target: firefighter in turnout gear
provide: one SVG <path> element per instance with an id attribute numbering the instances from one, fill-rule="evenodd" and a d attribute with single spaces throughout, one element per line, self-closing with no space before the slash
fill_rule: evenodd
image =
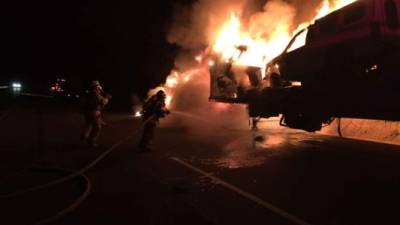
<path id="1" fill-rule="evenodd" d="M 159 119 L 164 117 L 170 113 L 170 112 L 166 107 L 165 99 L 166 101 L 166 94 L 161 90 L 154 95 L 149 98 L 145 103 L 143 107 L 143 120 L 144 124 L 143 133 L 139 145 L 140 150 L 143 152 L 151 150 L 150 145 L 152 140 L 154 136 L 154 132 Z"/>
<path id="2" fill-rule="evenodd" d="M 95 80 L 91 84 L 89 88 L 87 96 L 83 99 L 82 106 L 83 113 L 85 121 L 85 128 L 83 133 L 81 139 L 87 143 L 89 147 L 97 147 L 97 140 L 101 130 L 101 128 L 104 123 L 102 116 L 102 111 L 104 107 L 108 102 L 111 98 L 111 95 L 105 94 L 100 84 L 100 82 Z"/>

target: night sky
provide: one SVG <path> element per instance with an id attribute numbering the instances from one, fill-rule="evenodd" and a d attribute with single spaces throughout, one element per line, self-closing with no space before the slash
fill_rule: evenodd
<path id="1" fill-rule="evenodd" d="M 1 65 L 0 70 L 1 79 L 19 78 L 42 83 L 57 77 L 69 77 L 80 78 L 84 83 L 92 79 L 100 79 L 108 90 L 118 95 L 127 95 L 133 92 L 143 95 L 147 89 L 162 83 L 173 65 L 173 60 L 178 50 L 177 46 L 171 45 L 166 42 L 166 33 L 171 22 L 175 4 L 187 4 L 191 1 L 179 0 L 148 1 L 120 0 L 113 1 L 95 0 L 47 0 L 43 1 L 19 0 L 0 2 L 0 25 L 1 29 L 0 46 Z"/>

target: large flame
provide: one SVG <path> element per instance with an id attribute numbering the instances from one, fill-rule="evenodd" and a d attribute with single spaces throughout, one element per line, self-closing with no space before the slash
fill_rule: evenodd
<path id="1" fill-rule="evenodd" d="M 251 34 L 242 30 L 240 21 L 238 15 L 232 12 L 229 19 L 222 27 L 221 31 L 216 39 L 212 49 L 215 53 L 221 54 L 224 59 L 232 59 L 237 63 L 243 65 L 263 67 L 268 60 L 267 57 L 268 42 L 264 40 L 256 39 L 252 38 Z M 245 53 L 239 57 L 240 52 L 237 50 L 238 46 L 246 46 L 247 48 Z M 281 42 L 285 43 L 286 39 Z"/>
<path id="2" fill-rule="evenodd" d="M 282 20 L 279 20 L 269 39 L 264 39 L 252 38 L 256 36 L 242 29 L 240 20 L 237 13 L 231 13 L 230 18 L 223 26 L 213 45 L 213 51 L 223 56 L 224 59 L 233 59 L 237 64 L 251 66 L 257 66 L 264 69 L 266 63 L 281 53 L 285 48 L 293 35 L 302 29 L 315 22 L 315 20 L 325 16 L 333 11 L 339 9 L 356 1 L 357 0 L 325 0 L 322 4 L 315 17 L 310 21 L 299 25 L 297 29 L 291 30 L 290 28 L 292 24 L 281 24 Z M 305 44 L 305 34 L 297 39 L 292 49 L 300 47 Z M 237 50 L 237 46 L 247 46 L 247 51 L 242 54 L 239 59 L 239 54 Z M 283 22 L 287 22 L 284 19 Z"/>
<path id="3" fill-rule="evenodd" d="M 219 29 L 216 35 L 214 40 L 210 44 L 209 49 L 213 54 L 217 54 L 223 57 L 226 61 L 230 60 L 239 65 L 254 66 L 262 68 L 262 71 L 265 71 L 266 63 L 281 53 L 285 48 L 294 34 L 313 23 L 318 19 L 325 16 L 331 12 L 341 8 L 357 0 L 324 0 L 314 18 L 307 22 L 298 25 L 296 29 L 293 29 L 292 19 L 286 20 L 277 18 L 276 22 L 274 21 L 267 39 L 258 33 L 260 29 L 255 23 L 256 29 L 246 29 L 242 24 L 240 17 L 241 12 L 232 12 L 226 16 L 226 21 L 214 29 Z M 206 55 L 200 54 L 193 59 L 198 62 L 198 67 L 187 71 L 172 71 L 168 77 L 164 85 L 155 89 L 151 90 L 149 94 L 155 93 L 155 91 L 162 89 L 167 93 L 167 106 L 170 107 L 173 100 L 176 88 L 180 85 L 191 81 L 195 76 L 198 80 L 199 67 L 212 66 L 213 62 L 203 63 Z M 292 48 L 293 49 L 303 46 L 305 42 L 306 33 L 298 37 Z M 240 46 L 246 46 L 246 50 L 242 52 L 238 50 Z M 204 75 L 202 79 L 208 79 Z"/>
<path id="4" fill-rule="evenodd" d="M 334 11 L 352 3 L 356 1 L 357 0 L 335 0 L 332 2 L 328 1 L 324 1 L 322 6 L 317 15 L 315 19 L 317 19 L 321 18 Z"/>
<path id="5" fill-rule="evenodd" d="M 168 76 L 164 85 L 160 86 L 149 91 L 148 95 L 151 96 L 155 94 L 160 90 L 163 90 L 166 94 L 167 95 L 165 103 L 166 103 L 167 108 L 170 108 L 172 100 L 174 96 L 175 90 L 178 86 L 190 81 L 192 77 L 199 73 L 199 70 L 195 68 L 195 69 L 190 70 L 183 72 L 181 72 L 174 70 Z M 197 56 L 195 60 L 200 62 L 202 56 Z"/>

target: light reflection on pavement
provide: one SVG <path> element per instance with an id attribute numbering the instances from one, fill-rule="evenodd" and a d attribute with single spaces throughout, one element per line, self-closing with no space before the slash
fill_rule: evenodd
<path id="1" fill-rule="evenodd" d="M 279 118 L 264 119 L 259 124 L 259 130 L 255 131 L 250 130 L 250 127 L 246 124 L 246 120 L 242 119 L 231 127 L 227 127 L 226 124 L 222 125 L 209 122 L 199 121 L 193 122 L 194 116 L 190 117 L 182 114 L 178 114 L 167 118 L 161 121 L 161 127 L 167 128 L 171 131 L 175 128 L 179 117 L 179 126 L 184 127 L 184 130 L 189 132 L 191 137 L 195 142 L 202 143 L 206 142 L 211 145 L 215 146 L 215 154 L 208 156 L 202 156 L 198 155 L 189 158 L 198 160 L 203 164 L 232 169 L 247 168 L 261 166 L 266 163 L 270 158 L 283 156 L 289 152 L 305 145 L 310 145 L 304 141 L 314 139 L 316 135 L 299 130 L 290 129 L 279 126 Z M 193 120 L 188 123 L 187 120 Z"/>

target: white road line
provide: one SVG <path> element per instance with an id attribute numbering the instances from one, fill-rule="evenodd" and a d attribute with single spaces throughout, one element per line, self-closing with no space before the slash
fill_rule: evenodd
<path id="1" fill-rule="evenodd" d="M 215 182 L 216 182 L 228 189 L 229 189 L 234 192 L 235 192 L 245 198 L 250 200 L 259 205 L 270 210 L 275 213 L 298 225 L 311 225 L 311 224 L 275 206 L 270 203 L 263 200 L 256 196 L 245 191 L 214 176 L 210 173 L 204 171 L 176 157 L 169 158 L 184 166 L 204 176 L 209 178 Z"/>

